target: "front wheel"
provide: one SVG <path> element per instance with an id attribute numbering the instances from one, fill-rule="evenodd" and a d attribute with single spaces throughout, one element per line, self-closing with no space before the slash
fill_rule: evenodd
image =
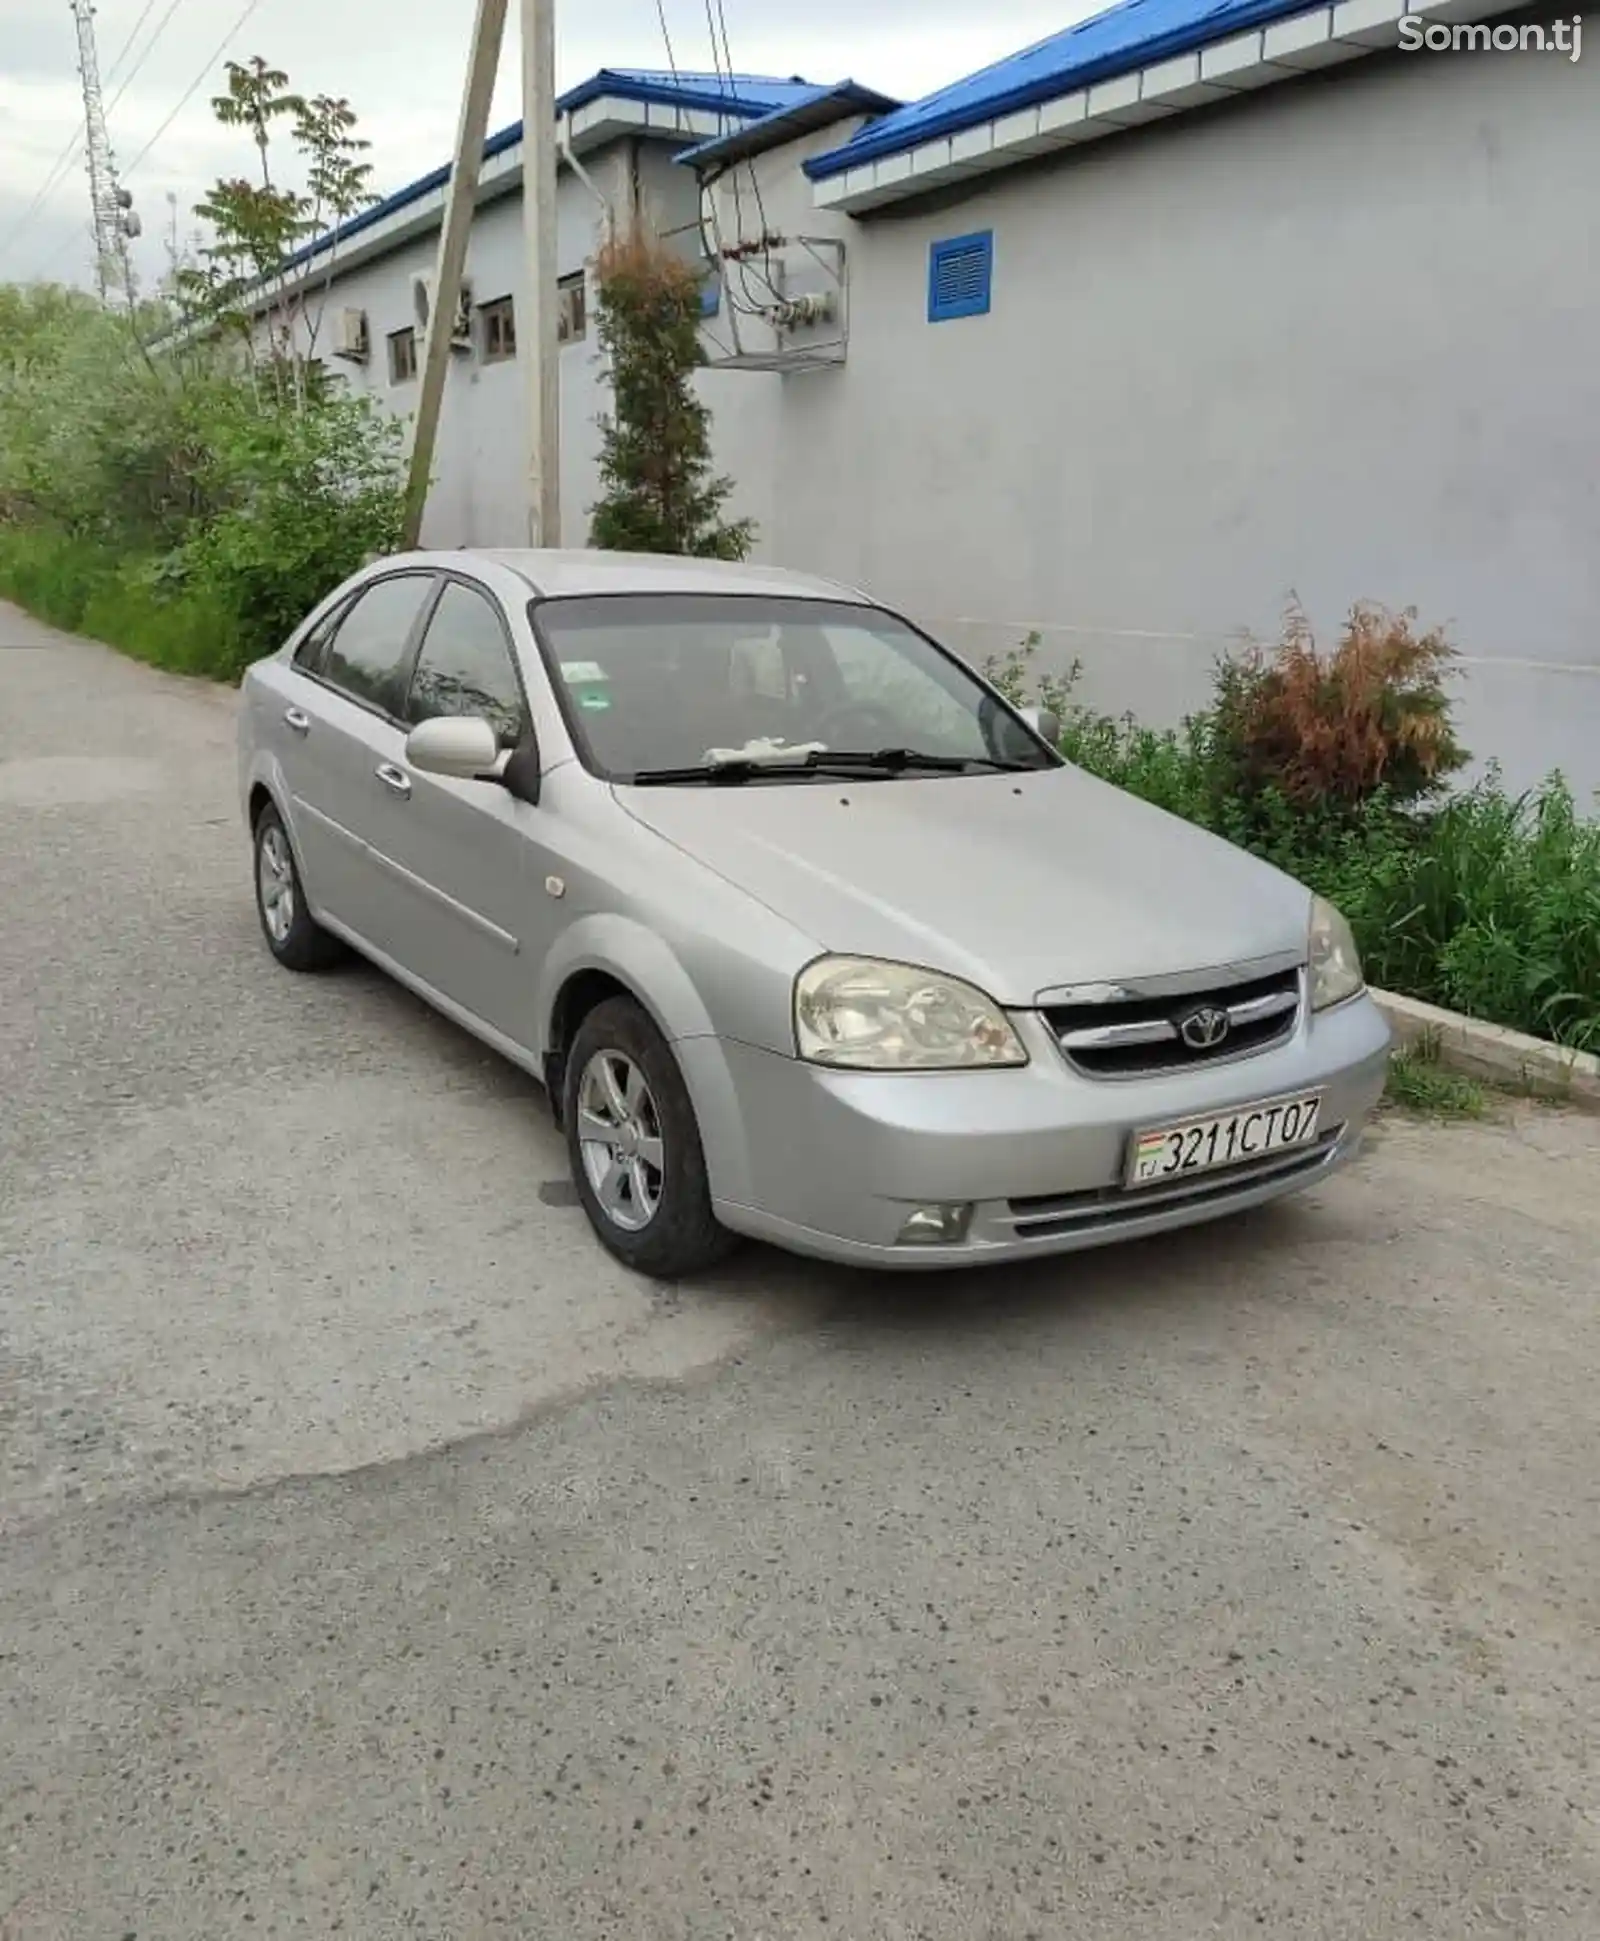
<path id="1" fill-rule="evenodd" d="M 735 1242 L 714 1218 L 704 1156 L 692 1102 L 672 1050 L 647 1014 L 631 999 L 618 997 L 599 1004 L 580 1024 L 565 1062 L 563 1116 L 573 1178 L 587 1214 L 602 1244 L 628 1267 L 657 1278 L 674 1279 L 702 1272 L 726 1256 Z"/>

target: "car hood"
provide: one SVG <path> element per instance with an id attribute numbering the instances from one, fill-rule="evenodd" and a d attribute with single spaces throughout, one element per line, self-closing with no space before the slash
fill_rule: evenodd
<path id="1" fill-rule="evenodd" d="M 828 951 L 906 961 L 966 977 L 1007 1005 L 1026 1005 L 1053 986 L 1212 969 L 1306 947 L 1310 894 L 1304 887 L 1245 852 L 1069 766 L 1033 774 L 617 788 L 628 814 L 771 909 Z"/>

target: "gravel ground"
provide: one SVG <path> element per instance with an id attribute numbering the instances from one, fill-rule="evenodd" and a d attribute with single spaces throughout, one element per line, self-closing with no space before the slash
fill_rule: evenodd
<path id="1" fill-rule="evenodd" d="M 1524 1105 L 1471 1128 L 1386 1119 L 1361 1165 L 1293 1205 L 1163 1242 L 931 1286 L 833 1271 L 750 1248 L 703 1286 L 638 1283 L 591 1243 L 535 1087 L 370 971 L 287 978 L 259 943 L 233 789 L 231 696 L 143 670 L 0 609 L 0 1931 L 3 1941 L 213 1941 L 231 1935 L 1022 1941 L 1496 1935 L 1586 1941 L 1600 1933 L 1600 1483 L 1594 1398 L 1600 1371 L 1600 1126 Z"/>

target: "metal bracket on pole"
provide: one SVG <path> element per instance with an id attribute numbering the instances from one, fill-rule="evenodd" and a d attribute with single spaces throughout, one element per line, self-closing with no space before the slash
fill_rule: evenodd
<path id="1" fill-rule="evenodd" d="M 509 0 L 478 0 L 456 147 L 441 230 L 425 340 L 421 382 L 403 515 L 402 550 L 418 546 L 429 484 L 451 345 L 451 325 L 457 310 Z"/>

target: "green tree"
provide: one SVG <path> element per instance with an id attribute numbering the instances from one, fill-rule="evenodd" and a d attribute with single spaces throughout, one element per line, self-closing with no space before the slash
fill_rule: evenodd
<path id="1" fill-rule="evenodd" d="M 227 63 L 228 91 L 212 99 L 219 123 L 248 130 L 260 153 L 261 183 L 237 176 L 218 180 L 194 212 L 210 230 L 194 264 L 175 268 L 174 280 L 181 307 L 223 335 L 242 339 L 255 352 L 257 340 L 251 291 L 281 274 L 295 248 L 371 204 L 369 144 L 357 131 L 357 116 L 347 98 L 323 94 L 307 97 L 290 88 L 287 73 L 257 56 L 247 63 Z M 328 249 L 316 302 L 308 304 L 304 290 L 275 301 L 266 321 L 265 346 L 269 378 L 274 390 L 303 405 L 320 386 L 313 352 L 334 275 L 336 249 Z M 274 173 L 272 138 L 275 124 L 285 122 L 304 170 L 305 192 L 284 186 Z"/>
<path id="2" fill-rule="evenodd" d="M 289 89 L 287 73 L 272 67 L 259 54 L 246 63 L 226 62 L 227 92 L 213 98 L 212 104 L 217 120 L 225 126 L 248 127 L 259 151 L 263 188 L 270 190 L 273 186 L 269 155 L 271 125 L 274 120 L 301 115 L 308 104 Z"/>
<path id="3" fill-rule="evenodd" d="M 599 341 L 608 359 L 615 411 L 600 418 L 602 498 L 591 508 L 591 544 L 599 548 L 739 559 L 747 555 L 756 529 L 750 519 L 727 520 L 722 515 L 733 481 L 713 474 L 710 447 L 710 413 L 693 389 L 694 374 L 705 362 L 700 336 L 700 286 L 692 266 L 654 240 L 638 234 L 607 245 L 597 264 Z"/>
<path id="4" fill-rule="evenodd" d="M 294 139 L 307 165 L 307 233 L 317 235 L 327 226 L 334 231 L 334 241 L 325 253 L 325 265 L 315 310 L 301 304 L 306 325 L 308 350 L 313 352 L 335 273 L 338 227 L 375 200 L 370 188 L 372 164 L 362 159 L 372 145 L 356 133 L 357 117 L 347 98 L 319 95 L 301 103 L 295 114 Z"/>

